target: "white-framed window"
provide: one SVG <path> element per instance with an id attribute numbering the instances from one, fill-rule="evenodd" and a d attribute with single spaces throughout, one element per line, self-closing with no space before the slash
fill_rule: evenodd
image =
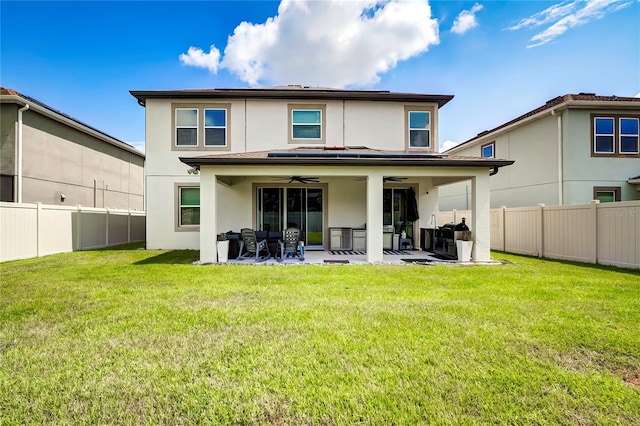
<path id="1" fill-rule="evenodd" d="M 601 203 L 608 202 L 612 202 L 621 201 L 621 187 L 594 187 L 594 194 L 593 198 L 600 201 Z"/>
<path id="2" fill-rule="evenodd" d="M 608 115 L 592 114 L 592 156 L 633 157 L 640 157 L 640 117 L 631 115 L 617 114 Z"/>
<path id="3" fill-rule="evenodd" d="M 204 146 L 227 146 L 227 141 L 226 133 L 227 125 L 227 109 L 204 108 Z"/>
<path id="4" fill-rule="evenodd" d="M 409 148 L 431 148 L 431 111 L 414 111 L 410 110 L 408 113 L 408 121 L 409 125 L 408 129 L 409 137 Z"/>
<path id="5" fill-rule="evenodd" d="M 481 157 L 484 158 L 495 158 L 495 142 L 491 142 L 491 143 L 486 144 L 481 147 Z"/>
<path id="6" fill-rule="evenodd" d="M 179 205 L 178 212 L 179 210 L 178 227 L 191 227 L 200 225 L 200 188 L 193 186 L 178 186 L 179 198 Z"/>
<path id="7" fill-rule="evenodd" d="M 175 108 L 175 142 L 176 146 L 196 147 L 198 144 L 198 108 Z"/>
<path id="8" fill-rule="evenodd" d="M 172 150 L 183 151 L 209 150 L 230 151 L 230 123 L 231 104 L 225 103 L 205 103 L 189 104 L 172 104 L 172 125 L 173 129 L 172 144 Z"/>
<path id="9" fill-rule="evenodd" d="M 325 143 L 326 123 L 326 105 L 292 104 L 288 105 L 288 123 L 289 127 L 288 132 L 289 143 Z"/>
<path id="10" fill-rule="evenodd" d="M 619 117 L 619 130 L 620 135 L 619 148 L 619 152 L 623 154 L 637 154 L 640 152 L 639 147 L 639 119 L 631 117 Z"/>

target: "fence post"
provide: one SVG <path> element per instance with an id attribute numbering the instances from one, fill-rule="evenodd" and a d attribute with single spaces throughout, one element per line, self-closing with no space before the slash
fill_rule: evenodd
<path id="1" fill-rule="evenodd" d="M 127 234 L 128 232 L 127 239 L 127 243 L 131 243 L 131 210 L 129 207 L 128 212 L 128 214 L 127 219 L 128 217 L 127 228 Z"/>
<path id="2" fill-rule="evenodd" d="M 500 207 L 501 211 L 501 251 L 506 251 L 506 206 L 502 206 Z"/>
<path id="3" fill-rule="evenodd" d="M 77 229 L 77 234 L 76 238 L 77 238 L 76 246 L 78 251 L 82 251 L 82 239 L 81 232 L 82 228 L 81 223 L 81 218 L 82 214 L 81 205 L 77 205 L 77 225 L 76 223 Z"/>
<path id="4" fill-rule="evenodd" d="M 598 232 L 597 209 L 600 202 L 599 200 L 592 200 L 590 206 L 590 232 L 593 232 L 590 236 L 589 241 L 593 241 L 591 252 L 589 255 L 589 257 L 592 263 L 598 263 Z"/>
<path id="5" fill-rule="evenodd" d="M 538 206 L 538 220 L 537 218 L 538 226 L 538 230 L 539 232 L 537 236 L 538 258 L 544 258 L 544 221 L 543 219 L 544 215 L 544 210 L 545 204 L 541 202 Z"/>
<path id="6" fill-rule="evenodd" d="M 37 206 L 36 213 L 36 257 L 41 257 L 41 231 L 42 225 L 41 227 L 42 203 L 37 201 L 36 206 Z"/>
<path id="7" fill-rule="evenodd" d="M 106 222 L 105 231 L 106 229 L 105 242 L 105 247 L 109 247 L 109 234 L 110 220 L 109 208 L 106 208 L 105 220 Z"/>

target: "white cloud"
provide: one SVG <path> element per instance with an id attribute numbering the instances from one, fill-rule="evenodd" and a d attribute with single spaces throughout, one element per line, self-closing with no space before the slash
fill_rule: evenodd
<path id="1" fill-rule="evenodd" d="M 395 67 L 397 63 L 418 55 L 428 50 L 429 46 L 440 43 L 437 20 L 431 17 L 431 9 L 427 0 L 400 1 L 396 0 L 324 0 L 284 0 L 280 3 L 277 15 L 260 24 L 241 22 L 227 41 L 223 57 L 219 61 L 219 51 L 213 45 L 209 54 L 192 47 L 187 54 L 180 57 L 186 65 L 205 66 L 216 74 L 218 68 L 225 68 L 250 85 L 299 83 L 317 86 L 337 87 L 370 85 L 379 81 L 380 75 Z"/>
<path id="2" fill-rule="evenodd" d="M 636 98 L 640 98 L 640 92 L 635 95 Z"/>
<path id="3" fill-rule="evenodd" d="M 474 28 L 478 26 L 477 20 L 475 14 L 483 9 L 483 5 L 477 3 L 469 10 L 465 10 L 460 13 L 456 18 L 452 27 L 451 32 L 461 35 Z"/>
<path id="4" fill-rule="evenodd" d="M 448 140 L 441 144 L 441 145 L 439 149 L 440 152 L 443 152 L 456 146 L 460 144 L 460 142 L 450 141 L 452 140 Z"/>
<path id="5" fill-rule="evenodd" d="M 213 44 L 210 48 L 209 53 L 205 53 L 201 48 L 190 46 L 186 54 L 181 54 L 179 58 L 181 62 L 187 65 L 209 69 L 212 73 L 216 73 L 219 65 L 220 57 L 220 52 Z"/>
<path id="6" fill-rule="evenodd" d="M 523 19 L 514 26 L 507 28 L 509 30 L 518 30 L 526 28 L 535 28 L 549 25 L 546 29 L 536 34 L 528 41 L 532 42 L 526 47 L 535 47 L 547 44 L 563 34 L 570 29 L 604 17 L 605 16 L 628 6 L 635 0 L 573 0 L 571 1 L 563 1 L 531 16 Z"/>

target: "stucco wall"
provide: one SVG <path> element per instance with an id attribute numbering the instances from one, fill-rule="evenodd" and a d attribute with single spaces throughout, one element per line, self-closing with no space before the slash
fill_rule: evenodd
<path id="1" fill-rule="evenodd" d="M 23 202 L 28 203 L 42 202 L 47 204 L 74 205 L 144 210 L 144 159 L 140 157 L 52 119 L 31 109 L 23 112 Z M 17 173 L 15 166 L 17 107 L 13 104 L 2 103 L 2 172 L 13 175 Z M 61 200 L 61 194 L 65 195 L 64 201 Z"/>

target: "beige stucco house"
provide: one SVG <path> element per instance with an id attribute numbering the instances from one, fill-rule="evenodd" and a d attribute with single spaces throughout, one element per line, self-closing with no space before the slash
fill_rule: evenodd
<path id="1" fill-rule="evenodd" d="M 127 144 L 69 116 L 37 100 L 8 88 L 0 88 L 0 153 L 1 201 L 24 203 L 40 202 L 44 204 L 143 210 L 144 206 L 144 154 Z"/>
<path id="2" fill-rule="evenodd" d="M 438 153 L 438 112 L 453 96 L 361 90 L 340 90 L 291 86 L 269 88 L 152 91 L 131 91 L 132 95 L 146 108 L 146 169 L 147 248 L 199 249 L 202 262 L 216 262 L 216 234 L 245 228 L 278 231 L 294 225 L 301 228 L 307 250 L 325 250 L 340 245 L 351 247 L 360 244 L 370 262 L 383 261 L 383 249 L 389 243 L 388 234 L 404 230 L 415 246 L 419 246 L 419 228 L 427 226 L 438 207 L 438 186 L 447 183 L 470 180 L 476 194 L 473 198 L 474 260 L 489 260 L 489 174 L 510 163 L 506 160 L 458 157 Z M 419 219 L 408 216 L 412 192 L 415 196 Z M 360 230 L 359 237 L 346 241 L 342 229 Z"/>
<path id="3" fill-rule="evenodd" d="M 549 206 L 583 204 L 595 199 L 605 202 L 640 200 L 640 155 L 639 138 L 640 98 L 608 96 L 598 96 L 592 93 L 580 93 L 560 96 L 550 100 L 543 105 L 491 130 L 483 132 L 471 139 L 447 151 L 448 155 L 466 155 L 515 160 L 515 164 L 490 178 L 491 196 L 491 207 L 523 207 L 544 204 Z M 470 182 L 462 182 L 440 188 L 440 209 L 445 210 L 470 208 L 473 190 Z"/>

